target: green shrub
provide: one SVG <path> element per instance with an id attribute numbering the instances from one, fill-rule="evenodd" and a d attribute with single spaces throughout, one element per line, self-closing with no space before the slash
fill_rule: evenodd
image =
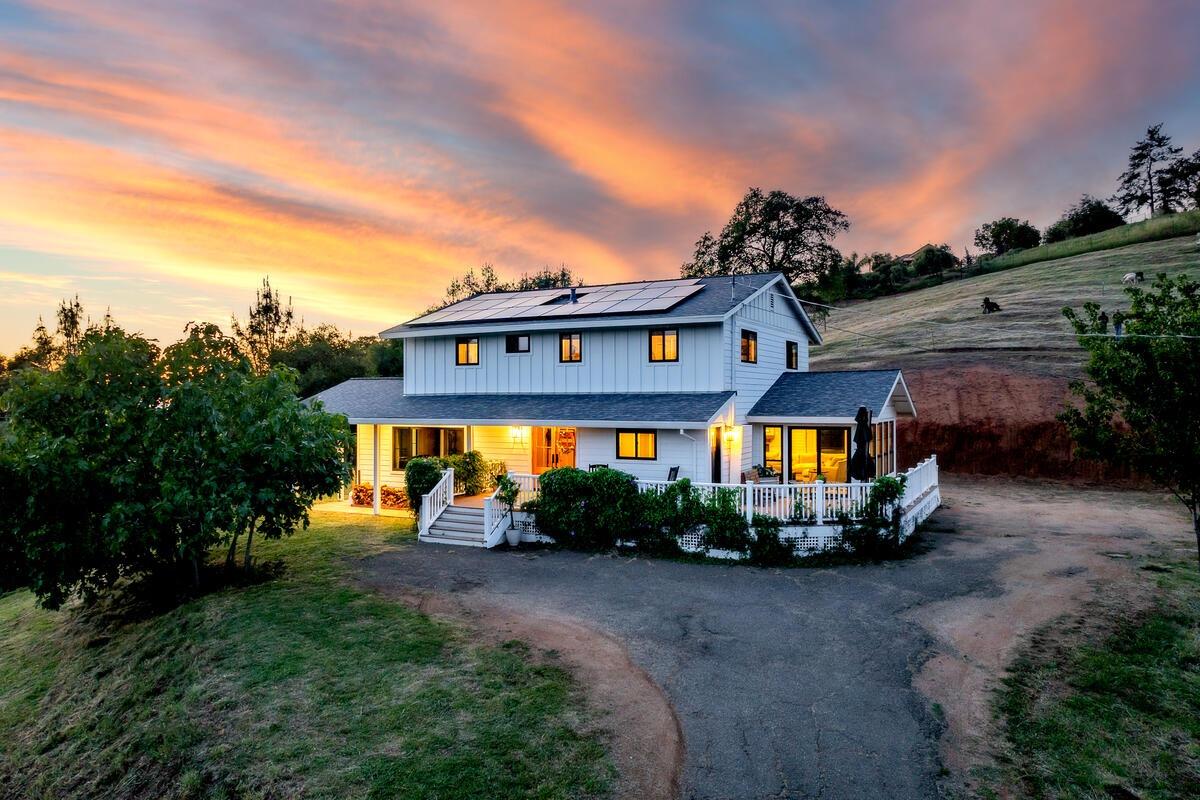
<path id="1" fill-rule="evenodd" d="M 903 492 L 906 482 L 906 477 L 883 476 L 875 480 L 869 492 L 865 513 L 862 519 L 854 521 L 844 514 L 838 515 L 838 522 L 842 528 L 840 550 L 856 557 L 877 561 L 900 557 L 903 553 L 900 537 L 901 510 L 896 505 Z"/>
<path id="2" fill-rule="evenodd" d="M 702 536 L 702 546 L 707 550 L 725 550 L 744 554 L 748 552 L 752 538 L 744 514 L 738 507 L 740 491 L 728 488 L 719 488 L 710 494 L 704 506 L 704 520 L 707 528 Z"/>
<path id="3" fill-rule="evenodd" d="M 617 540 L 636 536 L 644 527 L 642 520 L 644 501 L 640 498 L 634 477 L 621 471 L 605 468 L 586 472 L 576 468 L 566 467 L 549 470 L 541 476 L 539 498 L 537 504 L 527 504 L 527 510 L 532 510 L 539 530 L 562 544 L 576 549 L 601 550 L 614 546 Z"/>
<path id="4" fill-rule="evenodd" d="M 754 537 L 749 546 L 749 561 L 760 566 L 786 566 L 792 564 L 797 556 L 795 542 L 782 540 L 781 536 L 782 522 L 774 517 L 758 514 L 754 514 L 752 522 Z"/>
<path id="5" fill-rule="evenodd" d="M 464 453 L 444 457 L 437 460 L 445 467 L 455 469 L 455 481 L 467 495 L 477 495 L 489 490 L 495 486 L 494 479 L 490 472 L 489 463 L 479 451 L 471 450 Z"/>
<path id="6" fill-rule="evenodd" d="M 432 458 L 418 457 L 409 460 L 405 467 L 405 482 L 407 496 L 414 512 L 419 512 L 424 495 L 431 491 L 442 478 L 442 467 L 438 461 Z"/>
<path id="7" fill-rule="evenodd" d="M 683 536 L 704 524 L 705 505 L 689 479 L 681 479 L 660 490 L 653 490 L 641 493 L 641 506 L 636 537 L 639 551 L 648 555 L 672 556 L 681 553 L 680 542 Z"/>

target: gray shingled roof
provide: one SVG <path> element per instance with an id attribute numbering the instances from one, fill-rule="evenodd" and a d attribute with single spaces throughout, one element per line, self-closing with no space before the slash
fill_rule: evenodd
<path id="1" fill-rule="evenodd" d="M 352 379 L 319 393 L 305 402 L 320 400 L 327 411 L 344 414 L 352 423 L 386 422 L 391 421 L 425 424 L 466 424 L 477 423 L 520 424 L 604 422 L 635 424 L 686 425 L 705 426 L 733 396 L 734 392 L 651 393 L 404 395 L 402 378 L 358 378 Z"/>
<path id="2" fill-rule="evenodd" d="M 749 419 L 766 418 L 816 417 L 853 419 L 861 405 L 867 406 L 875 417 L 881 413 L 901 373 L 893 369 L 887 370 L 836 371 L 820 372 L 787 372 L 781 375 L 768 391 L 762 396 L 747 415 Z M 904 392 L 904 406 L 911 407 L 906 388 Z"/>
<path id="3" fill-rule="evenodd" d="M 778 272 L 734 276 L 717 276 L 701 278 L 698 282 L 705 288 L 667 310 L 617 315 L 603 315 L 573 316 L 568 319 L 594 319 L 601 317 L 606 320 L 642 320 L 649 319 L 722 316 L 779 276 Z M 419 317 L 408 322 L 385 330 L 380 335 L 385 336 L 415 329 L 425 330 L 467 324 L 489 325 L 499 323 L 517 321 L 521 319 L 492 318 L 471 323 L 445 322 L 422 324 Z M 525 321 L 547 321 L 540 317 Z"/>

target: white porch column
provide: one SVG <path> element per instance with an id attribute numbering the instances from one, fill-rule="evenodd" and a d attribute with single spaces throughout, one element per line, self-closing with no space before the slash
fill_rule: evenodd
<path id="1" fill-rule="evenodd" d="M 377 423 L 372 425 L 372 501 L 373 515 L 380 515 L 381 511 L 380 461 L 380 443 L 379 426 Z"/>
<path id="2" fill-rule="evenodd" d="M 897 425 L 897 420 L 893 419 L 891 422 L 892 434 L 891 438 L 892 446 L 892 474 L 896 473 L 898 468 L 898 448 Z"/>

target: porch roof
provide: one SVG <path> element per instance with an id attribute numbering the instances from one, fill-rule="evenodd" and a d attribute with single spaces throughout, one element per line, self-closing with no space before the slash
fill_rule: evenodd
<path id="1" fill-rule="evenodd" d="M 328 411 L 345 415 L 352 424 L 468 425 L 475 424 L 524 425 L 541 424 L 604 427 L 620 424 L 635 427 L 702 428 L 721 413 L 734 396 L 734 392 L 663 393 L 505 394 L 404 395 L 402 378 L 355 378 L 319 393 L 305 401 L 320 400 Z"/>
<path id="2" fill-rule="evenodd" d="M 879 417 L 891 399 L 898 415 L 915 416 L 915 408 L 899 369 L 811 372 L 784 372 L 758 401 L 746 416 L 749 421 L 767 421 L 801 419 L 853 422 L 860 406 L 866 406 L 874 417 Z"/>

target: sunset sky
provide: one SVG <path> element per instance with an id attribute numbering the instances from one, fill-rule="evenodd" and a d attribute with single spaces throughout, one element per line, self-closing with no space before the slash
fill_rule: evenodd
<path id="1" fill-rule="evenodd" d="M 39 314 L 50 317 L 60 297 L 77 294 L 95 318 L 109 308 L 123 326 L 172 342 L 189 320 L 227 321 L 232 310 L 241 314 L 267 273 L 310 325 L 328 320 L 363 335 L 407 319 L 440 296 L 451 276 L 488 261 L 507 276 L 565 262 L 589 282 L 674 276 L 703 231 L 719 227 L 749 185 L 820 195 L 849 215 L 853 227 L 834 243 L 842 250 L 906 252 L 927 241 L 947 241 L 960 251 L 980 221 L 1011 213 L 1044 227 L 1083 192 L 1109 196 L 1130 144 L 1155 121 L 1190 151 L 1200 147 L 1200 3 L 1097 0 L 961 2 L 595 3 L 393 1 L 143 0 L 0 1 L 0 353 L 26 343 Z"/>

